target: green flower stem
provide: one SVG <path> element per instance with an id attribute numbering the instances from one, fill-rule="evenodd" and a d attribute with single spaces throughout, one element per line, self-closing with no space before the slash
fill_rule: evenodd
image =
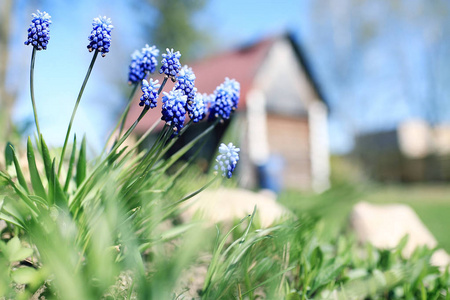
<path id="1" fill-rule="evenodd" d="M 159 96 L 162 91 L 168 79 L 168 77 L 165 77 L 163 81 L 164 82 L 162 82 L 157 94 L 158 94 Z"/>
<path id="2" fill-rule="evenodd" d="M 95 62 L 98 55 L 98 50 L 95 50 L 95 51 L 90 64 L 84 80 L 78 95 L 72 114 L 67 131 L 61 154 L 58 170 L 58 178 L 60 175 L 61 171 L 65 152 L 67 145 L 68 140 L 73 123 L 76 112 L 85 88 L 88 81 Z"/>
<path id="3" fill-rule="evenodd" d="M 216 119 L 216 121 L 209 127 L 203 132 L 186 145 L 183 148 L 178 151 L 180 151 L 189 145 L 189 149 L 194 144 L 200 139 L 213 130 L 220 121 L 220 119 Z M 162 155 L 163 155 L 171 148 L 178 138 L 187 128 L 187 127 L 192 124 L 190 122 L 179 132 L 181 133 L 174 138 L 166 145 L 161 154 Z M 172 156 L 169 160 L 173 161 Z M 178 159 L 179 157 L 175 158 Z M 183 154 L 185 153 L 184 151 Z"/>
<path id="4" fill-rule="evenodd" d="M 130 98 L 129 102 L 122 116 L 121 125 L 119 131 L 119 136 L 121 135 L 126 119 L 127 116 L 130 108 L 131 101 L 137 88 L 138 84 L 136 84 L 136 86 L 134 89 L 133 93 Z M 165 77 L 159 89 L 157 94 L 159 95 L 161 92 L 167 81 L 167 77 L 166 79 Z"/>
<path id="5" fill-rule="evenodd" d="M 38 118 L 35 100 L 34 89 L 34 69 L 35 63 L 36 49 L 37 48 L 33 47 L 31 60 L 30 69 L 30 91 L 31 99 L 33 110 L 36 127 L 38 134 L 39 138 L 41 135 L 40 128 Z"/>
<path id="6" fill-rule="evenodd" d="M 126 121 L 126 118 L 128 114 L 133 99 L 139 86 L 139 83 L 134 83 L 132 89 L 132 90 L 128 98 L 128 102 L 127 106 L 124 111 L 120 117 L 118 122 L 110 134 L 108 138 L 102 151 L 102 153 L 105 151 L 108 144 L 114 134 L 119 127 L 120 124 L 120 127 L 118 136 L 120 137 L 121 134 Z"/>
<path id="7" fill-rule="evenodd" d="M 131 106 L 132 100 L 137 89 L 138 85 L 139 84 L 136 84 L 131 94 L 129 99 L 128 104 L 124 112 L 121 116 L 116 126 L 108 138 L 102 151 L 103 154 L 109 142 L 116 131 L 120 123 L 120 127 L 118 136 L 120 137 L 121 134 L 123 129 L 124 123 L 125 125 L 127 115 Z M 166 79 L 165 77 L 159 89 L 157 94 L 160 95 L 161 92 L 167 81 L 167 77 Z M 113 144 L 113 148 L 115 146 L 116 142 Z"/>
<path id="8" fill-rule="evenodd" d="M 128 103 L 126 108 L 123 113 L 121 117 L 121 122 L 119 130 L 119 136 L 120 136 L 123 130 L 128 113 L 131 106 L 132 101 L 137 90 L 139 86 L 139 83 L 135 83 L 131 94 L 130 95 Z"/>
<path id="9" fill-rule="evenodd" d="M 80 207 L 78 202 L 81 200 L 81 196 L 86 188 L 86 186 L 102 168 L 109 159 L 114 156 L 116 150 L 121 146 L 128 136 L 129 136 L 140 121 L 149 110 L 144 107 L 139 117 L 133 124 L 125 133 L 122 137 L 113 147 L 110 152 L 97 166 L 89 176 L 89 177 L 85 179 L 80 187 L 78 188 L 76 193 L 73 198 L 72 202 L 69 203 L 70 211 L 74 208 Z"/>
<path id="10" fill-rule="evenodd" d="M 133 146 L 130 150 L 131 151 L 137 148 L 150 134 L 156 127 L 161 121 L 161 119 L 158 119 L 140 138 Z"/>

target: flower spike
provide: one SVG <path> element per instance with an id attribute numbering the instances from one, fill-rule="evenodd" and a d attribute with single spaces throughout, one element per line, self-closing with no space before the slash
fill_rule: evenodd
<path id="1" fill-rule="evenodd" d="M 170 51 L 167 47 L 166 51 L 168 52 L 162 54 L 163 60 L 161 61 L 162 65 L 160 69 L 160 74 L 164 73 L 166 77 L 171 79 L 174 83 L 176 80 L 176 76 L 180 70 L 181 69 L 181 65 L 179 59 L 181 55 L 179 51 L 174 52 L 173 48 Z"/>
<path id="2" fill-rule="evenodd" d="M 194 100 L 191 102 L 188 101 L 187 106 L 187 111 L 190 118 L 194 123 L 196 123 L 202 120 L 205 116 L 205 112 L 206 108 L 203 95 L 199 93 L 196 93 Z"/>
<path id="3" fill-rule="evenodd" d="M 93 28 L 89 37 L 88 38 L 90 42 L 87 47 L 91 53 L 94 50 L 101 52 L 103 57 L 109 52 L 110 45 L 111 41 L 111 32 L 114 27 L 113 26 L 110 18 L 100 16 L 96 18 L 95 17 L 92 24 Z"/>
<path id="4" fill-rule="evenodd" d="M 196 93 L 195 82 L 196 77 L 192 69 L 185 65 L 179 72 L 177 76 L 177 81 L 175 84 L 174 89 L 178 89 L 182 91 L 184 95 L 188 96 L 187 97 L 188 104 L 193 102 Z"/>
<path id="5" fill-rule="evenodd" d="M 175 134 L 176 134 L 183 128 L 184 124 L 186 111 L 185 106 L 186 106 L 187 98 L 180 90 L 173 90 L 169 92 L 171 93 L 163 92 L 164 96 L 162 98 L 163 105 L 162 108 L 162 115 L 161 119 L 165 121 L 167 125 L 171 126 Z"/>
<path id="6" fill-rule="evenodd" d="M 129 68 L 128 83 L 131 84 L 136 83 L 143 80 L 145 77 L 145 72 L 143 72 L 142 63 L 142 53 L 137 50 L 136 50 L 132 53 L 131 57 L 132 59 Z"/>
<path id="7" fill-rule="evenodd" d="M 144 48 L 143 47 L 141 51 L 142 55 L 142 64 L 144 72 L 146 72 L 153 73 L 155 70 L 158 63 L 156 57 L 160 56 L 159 55 L 159 50 L 155 47 L 157 46 L 152 46 L 150 47 L 147 43 Z"/>
<path id="8" fill-rule="evenodd" d="M 52 23 L 50 19 L 52 17 L 48 13 L 37 10 L 37 13 L 33 13 L 32 16 L 33 17 L 32 22 L 28 30 L 28 38 L 26 42 L 25 40 L 25 45 L 31 45 L 37 50 L 46 50 L 50 38 L 48 26 Z"/>
<path id="9" fill-rule="evenodd" d="M 226 146 L 223 142 L 219 148 L 219 154 L 216 159 L 217 164 L 215 166 L 216 171 L 220 168 L 223 177 L 231 178 L 234 170 L 236 166 L 239 159 L 239 153 L 240 149 L 235 147 L 231 142 Z"/>
<path id="10" fill-rule="evenodd" d="M 153 81 L 155 80 L 152 79 L 148 82 L 146 79 L 142 80 L 142 85 L 141 89 L 143 93 L 143 94 L 140 99 L 141 102 L 138 104 L 141 106 L 145 106 L 146 109 L 153 108 L 157 106 L 158 90 L 160 86 L 158 83 L 158 80 Z"/>
<path id="11" fill-rule="evenodd" d="M 209 109 L 209 115 L 208 120 L 212 121 L 219 118 L 223 120 L 229 119 L 232 112 L 237 109 L 238 101 L 239 103 L 240 86 L 238 82 L 233 79 L 226 78 L 224 83 L 218 86 L 214 92 L 214 96 L 215 98 L 213 102 L 211 102 Z"/>
<path id="12" fill-rule="evenodd" d="M 146 78 L 147 73 L 152 73 L 155 71 L 157 64 L 156 58 L 159 54 L 159 50 L 154 46 L 150 47 L 147 43 L 144 48 L 140 52 L 136 50 L 131 56 L 132 59 L 129 68 L 129 73 L 128 80 L 129 84 L 133 84 L 141 81 Z"/>

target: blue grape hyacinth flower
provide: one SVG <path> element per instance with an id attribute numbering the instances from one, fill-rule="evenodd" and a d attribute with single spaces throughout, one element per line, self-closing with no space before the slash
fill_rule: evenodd
<path id="1" fill-rule="evenodd" d="M 179 72 L 176 78 L 177 78 L 177 82 L 175 84 L 174 89 L 178 89 L 182 91 L 185 96 L 186 94 L 188 103 L 194 101 L 195 93 L 196 95 L 195 80 L 196 78 L 194 73 L 191 68 L 189 68 L 186 64 Z"/>
<path id="2" fill-rule="evenodd" d="M 103 57 L 109 52 L 110 45 L 111 41 L 111 32 L 114 27 L 113 26 L 110 18 L 100 16 L 96 18 L 95 17 L 92 24 L 93 28 L 89 37 L 88 38 L 90 42 L 87 47 L 91 53 L 94 50 L 101 52 Z"/>
<path id="3" fill-rule="evenodd" d="M 132 53 L 131 58 L 131 62 L 129 66 L 129 70 L 128 79 L 129 84 L 136 83 L 142 81 L 145 77 L 145 73 L 142 67 L 142 53 L 137 50 Z"/>
<path id="4" fill-rule="evenodd" d="M 160 69 L 160 74 L 164 73 L 167 78 L 170 78 L 174 83 L 176 80 L 176 76 L 180 70 L 181 69 L 181 65 L 179 59 L 181 55 L 179 51 L 174 52 L 173 48 L 169 50 L 168 48 L 166 49 L 167 53 L 162 53 L 163 60 L 161 61 L 162 65 Z"/>
<path id="5" fill-rule="evenodd" d="M 147 43 L 143 49 L 139 53 L 136 49 L 131 56 L 132 59 L 129 68 L 128 82 L 131 84 L 136 83 L 141 81 L 146 78 L 147 73 L 153 73 L 155 70 L 158 63 L 156 58 L 159 54 L 159 50 L 154 46 L 150 47 Z"/>
<path id="6" fill-rule="evenodd" d="M 146 79 L 142 80 L 142 84 L 141 89 L 143 93 L 142 97 L 141 95 L 139 106 L 145 106 L 146 109 L 153 108 L 157 106 L 158 90 L 160 86 L 158 83 L 158 80 L 153 81 L 155 80 L 152 79 L 148 82 Z"/>
<path id="7" fill-rule="evenodd" d="M 212 121 L 219 118 L 223 120 L 229 119 L 232 112 L 237 109 L 239 98 L 240 88 L 239 83 L 234 80 L 230 80 L 226 78 L 225 82 L 219 85 L 216 89 L 213 94 L 215 98 L 213 102 L 211 102 L 209 109 L 209 115 L 208 120 Z"/>
<path id="8" fill-rule="evenodd" d="M 162 115 L 161 119 L 174 130 L 175 135 L 183 128 L 186 115 L 186 111 L 185 106 L 186 108 L 187 97 L 179 90 L 173 90 L 169 92 L 171 93 L 163 92 L 164 96 L 162 98 L 163 105 L 162 108 Z"/>
<path id="9" fill-rule="evenodd" d="M 196 94 L 193 101 L 189 102 L 188 100 L 187 105 L 187 111 L 190 119 L 195 123 L 196 123 L 202 120 L 205 116 L 206 107 L 204 102 L 203 95 L 199 93 L 196 93 Z"/>
<path id="10" fill-rule="evenodd" d="M 37 10 L 37 13 L 33 13 L 32 16 L 33 17 L 32 22 L 28 30 L 28 38 L 25 42 L 24 45 L 31 45 L 37 50 L 46 50 L 50 38 L 49 31 L 49 25 L 52 23 L 50 19 L 52 17 L 48 13 Z"/>
<path id="11" fill-rule="evenodd" d="M 205 104 L 205 109 L 207 109 L 212 106 L 215 101 L 215 96 L 216 95 L 212 94 L 203 93 L 202 96 L 203 96 L 203 100 Z"/>
<path id="12" fill-rule="evenodd" d="M 155 70 L 158 63 L 156 57 L 160 56 L 159 55 L 159 50 L 155 47 L 157 46 L 152 46 L 150 47 L 147 43 L 144 48 L 143 47 L 141 51 L 142 55 L 142 63 L 143 71 L 153 73 Z"/>
<path id="13" fill-rule="evenodd" d="M 221 170 L 223 177 L 231 178 L 232 174 L 236 167 L 237 163 L 239 159 L 239 153 L 240 149 L 235 147 L 232 143 L 226 144 L 222 143 L 219 148 L 219 154 L 216 159 L 217 164 L 215 166 L 215 170 Z"/>
<path id="14" fill-rule="evenodd" d="M 227 77 L 226 76 L 225 81 L 223 84 L 224 88 L 228 88 L 230 92 L 230 95 L 232 103 L 232 109 L 235 110 L 236 110 L 239 102 L 240 96 L 240 84 L 234 79 L 230 79 Z"/>

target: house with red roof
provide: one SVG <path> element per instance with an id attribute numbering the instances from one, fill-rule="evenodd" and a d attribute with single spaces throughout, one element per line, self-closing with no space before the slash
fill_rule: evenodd
<path id="1" fill-rule="evenodd" d="M 312 75 L 306 58 L 302 50 L 291 35 L 287 34 L 265 39 L 256 43 L 217 55 L 189 64 L 196 76 L 195 85 L 200 93 L 211 93 L 228 77 L 239 81 L 241 88 L 241 95 L 238 108 L 231 119 L 232 127 L 227 121 L 214 132 L 214 141 L 209 145 L 215 150 L 227 127 L 237 129 L 237 140 L 231 141 L 241 149 L 241 157 L 238 167 L 239 181 L 243 186 L 268 188 L 276 191 L 283 187 L 321 191 L 329 188 L 329 156 L 327 122 L 327 106 L 317 83 Z M 145 117 L 134 130 L 141 135 L 161 116 L 157 113 L 150 112 L 150 117 Z M 138 105 L 132 105 L 127 123 L 131 124 L 140 113 L 141 109 Z M 166 86 L 165 90 L 172 88 Z"/>

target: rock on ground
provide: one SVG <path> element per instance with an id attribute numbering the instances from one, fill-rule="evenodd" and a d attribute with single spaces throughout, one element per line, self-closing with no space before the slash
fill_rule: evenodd
<path id="1" fill-rule="evenodd" d="M 182 221 L 188 221 L 197 216 L 213 224 L 219 222 L 231 223 L 235 219 L 241 219 L 252 213 L 256 204 L 257 209 L 255 218 L 259 220 L 262 227 L 267 227 L 282 219 L 287 216 L 292 216 L 292 213 L 286 208 L 277 202 L 275 196 L 271 194 L 263 192 L 257 193 L 243 189 L 229 189 L 221 188 L 216 190 L 202 192 L 198 197 L 187 203 L 186 209 L 181 215 Z"/>
<path id="2" fill-rule="evenodd" d="M 407 244 L 403 251 L 403 255 L 409 257 L 418 246 L 426 246 L 431 249 L 437 247 L 437 242 L 435 238 L 422 222 L 412 208 L 404 204 L 393 204 L 377 205 L 364 202 L 359 202 L 354 207 L 351 214 L 351 225 L 355 232 L 360 242 L 368 242 L 379 248 L 392 248 L 396 247 L 405 235 L 409 236 Z M 444 250 L 440 249 L 434 253 L 431 259 L 431 263 L 437 266 L 444 267 L 450 263 L 450 257 Z"/>

